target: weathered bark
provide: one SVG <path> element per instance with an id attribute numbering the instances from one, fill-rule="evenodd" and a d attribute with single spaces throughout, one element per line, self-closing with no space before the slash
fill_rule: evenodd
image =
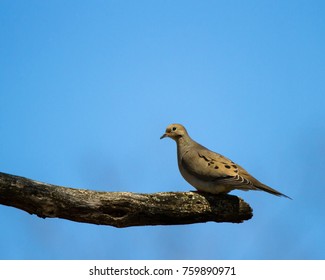
<path id="1" fill-rule="evenodd" d="M 149 194 L 145 194 L 126 192 L 101 192 L 63 187 L 39 182 L 29 179 L 0 172 L 0 204 L 14 207 L 43 218 L 61 218 L 74 221 L 102 225 L 110 225 L 116 227 L 120 227 L 151 225 L 169 225 L 199 223 L 211 221 L 240 223 L 252 217 L 252 208 L 240 198 L 232 195 L 216 195 L 194 192 L 165 192 Z"/>

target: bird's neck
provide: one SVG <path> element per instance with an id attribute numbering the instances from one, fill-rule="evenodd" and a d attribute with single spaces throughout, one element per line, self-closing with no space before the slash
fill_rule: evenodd
<path id="1" fill-rule="evenodd" d="M 179 137 L 176 141 L 178 146 L 179 145 L 189 145 L 191 141 L 193 141 L 189 136 L 185 135 L 181 137 Z"/>
<path id="2" fill-rule="evenodd" d="M 185 152 L 189 150 L 188 149 L 193 141 L 189 136 L 184 136 L 182 137 L 181 137 L 176 140 L 177 146 L 178 154 L 181 155 Z"/>

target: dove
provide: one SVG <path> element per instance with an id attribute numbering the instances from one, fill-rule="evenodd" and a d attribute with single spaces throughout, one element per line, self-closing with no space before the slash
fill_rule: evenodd
<path id="1" fill-rule="evenodd" d="M 177 157 L 179 170 L 184 179 L 191 185 L 199 191 L 215 194 L 225 194 L 233 190 L 237 189 L 246 191 L 251 190 L 260 190 L 278 196 L 282 196 L 291 199 L 291 198 L 280 192 L 262 183 L 252 176 L 242 167 L 222 155 L 208 149 L 191 139 L 183 125 L 179 124 L 172 124 L 167 127 L 165 133 L 159 138 L 161 139 L 168 137 L 174 140 L 177 145 Z"/>

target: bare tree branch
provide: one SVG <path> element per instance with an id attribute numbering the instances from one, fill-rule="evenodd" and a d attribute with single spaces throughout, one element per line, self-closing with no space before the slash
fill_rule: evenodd
<path id="1" fill-rule="evenodd" d="M 169 225 L 199 223 L 211 221 L 240 223 L 252 217 L 252 208 L 240 198 L 232 195 L 216 195 L 194 192 L 165 192 L 149 194 L 145 194 L 126 192 L 101 192 L 63 187 L 39 182 L 29 179 L 0 172 L 0 204 L 14 207 L 43 218 L 61 218 L 79 222 L 103 225 L 110 225 L 118 228 L 132 226 L 155 225 Z"/>

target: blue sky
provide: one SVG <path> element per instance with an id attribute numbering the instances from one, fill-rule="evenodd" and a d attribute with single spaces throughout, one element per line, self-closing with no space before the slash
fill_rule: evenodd
<path id="1" fill-rule="evenodd" d="M 0 205 L 0 259 L 324 259 L 325 214 L 323 171 L 325 164 L 325 3 L 320 1 L 140 1 L 0 1 L 0 128 L 1 132 L 0 171 L 58 185 L 104 191 L 125 191 L 146 193 L 194 190 L 180 175 L 177 167 L 175 142 L 159 139 L 168 124 L 177 122 L 186 126 L 191 137 L 210 149 L 225 155 L 242 166 L 264 183 L 290 196 L 293 200 L 277 197 L 261 192 L 233 191 L 254 208 L 254 218 L 241 224 L 212 223 L 177 226 L 136 227 L 123 229 L 77 223 L 58 219 L 41 219 L 14 208 Z"/>

